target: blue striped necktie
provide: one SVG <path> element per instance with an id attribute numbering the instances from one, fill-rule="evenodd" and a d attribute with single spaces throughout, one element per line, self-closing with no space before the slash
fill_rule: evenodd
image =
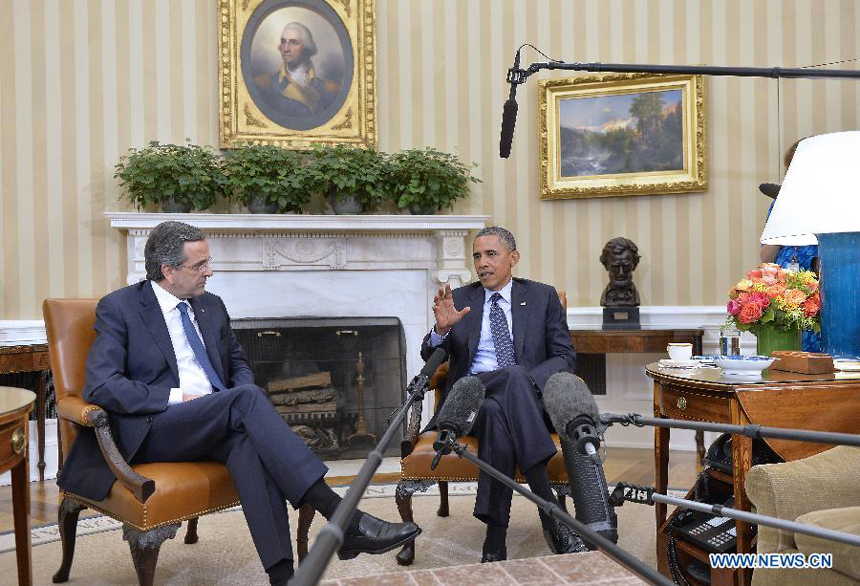
<path id="1" fill-rule="evenodd" d="M 226 390 L 226 387 L 215 370 L 211 362 L 204 346 L 188 315 L 188 307 L 187 303 L 183 301 L 176 305 L 180 312 L 183 328 L 187 339 L 197 360 L 210 381 L 211 385 L 218 391 Z"/>
<path id="2" fill-rule="evenodd" d="M 497 292 L 491 296 L 491 307 L 489 317 L 490 327 L 495 350 L 496 357 L 499 368 L 502 368 L 515 365 L 516 361 L 514 353 L 513 346 L 507 321 L 503 310 L 499 305 L 499 300 L 503 297 Z"/>

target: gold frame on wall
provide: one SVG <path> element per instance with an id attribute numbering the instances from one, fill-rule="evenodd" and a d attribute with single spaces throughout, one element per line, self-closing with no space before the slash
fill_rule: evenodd
<path id="1" fill-rule="evenodd" d="M 376 147 L 375 0 L 219 0 L 218 23 L 219 36 L 220 144 L 221 148 L 233 148 L 247 142 L 278 145 L 286 148 L 305 149 L 316 143 L 333 143 Z M 266 78 L 277 79 L 279 63 L 272 68 L 273 59 L 280 60 L 277 43 L 268 39 L 285 21 L 308 21 L 307 29 L 320 40 L 315 42 L 326 54 L 327 64 L 337 63 L 343 75 L 341 81 L 324 81 L 323 97 L 332 97 L 328 102 L 321 100 L 307 114 L 281 107 L 287 100 L 275 95 L 270 85 L 264 86 L 258 81 Z M 264 54 L 265 61 L 259 56 L 263 53 L 260 47 L 272 46 L 272 52 Z M 312 67 L 317 68 L 316 58 L 312 58 Z"/>
<path id="2" fill-rule="evenodd" d="M 635 73 L 626 74 L 618 73 L 540 80 L 539 85 L 539 117 L 540 185 L 541 199 L 575 199 L 706 191 L 708 183 L 706 158 L 705 99 L 704 80 L 702 76 Z M 589 107 L 600 107 L 597 99 L 673 90 L 681 90 L 680 106 L 682 126 L 682 165 L 668 170 L 562 175 L 561 144 L 561 109 L 563 100 L 590 99 Z M 615 122 L 625 124 L 628 120 Z"/>

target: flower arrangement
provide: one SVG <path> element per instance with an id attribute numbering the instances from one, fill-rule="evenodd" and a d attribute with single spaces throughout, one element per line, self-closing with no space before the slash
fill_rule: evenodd
<path id="1" fill-rule="evenodd" d="M 726 323 L 731 324 L 743 331 L 752 331 L 756 336 L 763 326 L 773 326 L 780 331 L 807 330 L 820 331 L 820 304 L 819 285 L 815 272 L 786 270 L 775 264 L 765 263 L 749 272 L 747 276 L 730 289 L 727 310 L 729 316 Z"/>

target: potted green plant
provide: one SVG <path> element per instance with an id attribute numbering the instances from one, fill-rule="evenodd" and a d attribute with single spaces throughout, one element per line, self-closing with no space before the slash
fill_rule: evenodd
<path id="1" fill-rule="evenodd" d="M 301 157 L 298 153 L 271 145 L 246 144 L 228 153 L 225 159 L 224 165 L 229 181 L 230 192 L 242 203 L 248 207 L 251 213 L 300 212 L 311 196 L 307 183 L 307 178 Z"/>
<path id="2" fill-rule="evenodd" d="M 456 155 L 438 151 L 432 148 L 404 150 L 391 156 L 389 162 L 389 191 L 399 209 L 409 208 L 413 214 L 433 214 L 443 208 L 451 208 L 455 202 L 469 194 L 469 184 L 481 181 L 472 176 L 470 169 L 477 164 L 469 166 L 460 161 Z"/>
<path id="3" fill-rule="evenodd" d="M 310 153 L 306 171 L 309 183 L 315 191 L 328 197 L 335 212 L 345 214 L 374 211 L 387 199 L 386 184 L 387 167 L 385 155 L 371 148 L 367 149 L 348 145 L 315 145 Z"/>
<path id="4" fill-rule="evenodd" d="M 128 154 L 121 157 L 115 168 L 114 177 L 120 180 L 120 187 L 125 188 L 125 197 L 139 209 L 149 204 L 159 204 L 164 212 L 188 212 L 192 209 L 204 210 L 212 206 L 218 198 L 224 195 L 227 184 L 219 156 L 211 146 L 162 144 L 154 140 L 142 149 L 130 148 Z"/>

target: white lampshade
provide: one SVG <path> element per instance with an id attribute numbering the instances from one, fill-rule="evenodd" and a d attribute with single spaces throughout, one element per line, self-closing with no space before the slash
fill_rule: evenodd
<path id="1" fill-rule="evenodd" d="M 789 167 L 769 218 L 765 226 L 760 240 L 762 244 L 787 245 L 818 244 L 815 234 L 860 232 L 860 131 L 848 131 L 814 136 L 800 142 Z"/>

